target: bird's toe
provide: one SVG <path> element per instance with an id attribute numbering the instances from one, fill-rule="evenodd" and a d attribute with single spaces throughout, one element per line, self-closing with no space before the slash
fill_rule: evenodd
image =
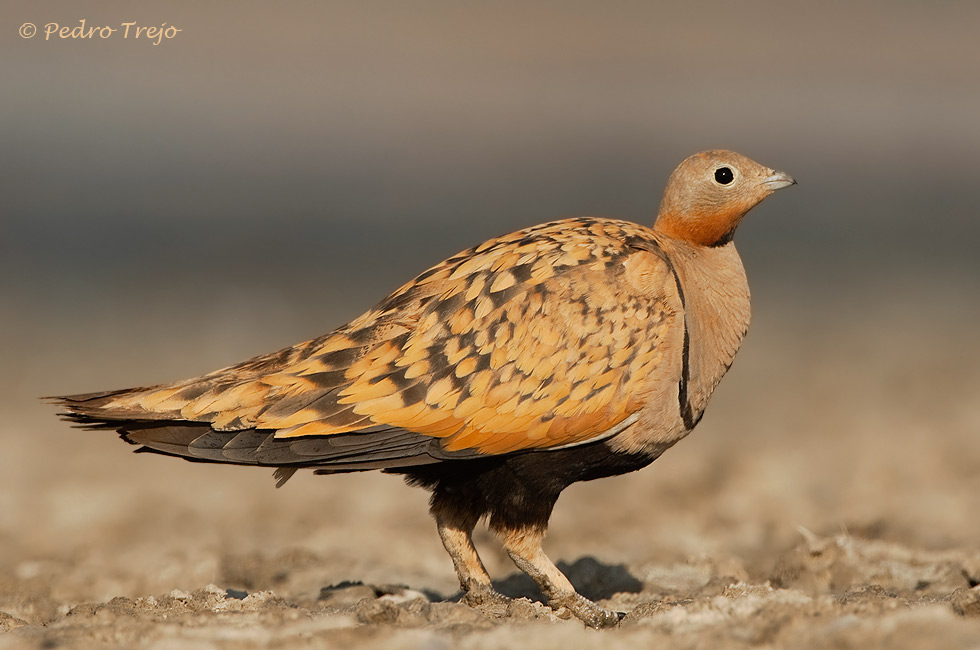
<path id="1" fill-rule="evenodd" d="M 502 616 L 512 599 L 497 592 L 491 586 L 479 584 L 470 586 L 463 595 L 462 601 L 472 607 L 480 609 L 500 610 Z"/>
<path id="2" fill-rule="evenodd" d="M 603 629 L 617 626 L 624 617 L 626 613 L 608 610 L 575 592 L 572 596 L 554 600 L 550 603 L 553 608 L 565 607 L 569 611 L 586 625 L 595 629 Z"/>

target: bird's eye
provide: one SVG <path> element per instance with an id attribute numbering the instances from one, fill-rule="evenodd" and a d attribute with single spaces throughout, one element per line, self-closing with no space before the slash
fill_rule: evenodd
<path id="1" fill-rule="evenodd" d="M 717 182 L 722 185 L 729 185 L 734 179 L 734 174 L 731 168 L 727 167 L 721 167 L 714 171 L 714 177 Z"/>

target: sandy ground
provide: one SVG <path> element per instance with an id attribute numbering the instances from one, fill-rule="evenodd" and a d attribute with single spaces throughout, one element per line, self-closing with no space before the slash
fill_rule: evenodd
<path id="1" fill-rule="evenodd" d="M 330 477 L 299 474 L 278 491 L 268 470 L 192 464 L 148 455 L 136 456 L 110 433 L 71 431 L 28 396 L 62 388 L 31 374 L 16 389 L 0 434 L 0 648 L 232 648 L 379 647 L 390 648 L 589 647 L 754 648 L 980 648 L 980 358 L 970 323 L 977 323 L 978 307 L 931 296 L 944 311 L 940 320 L 921 298 L 880 301 L 865 295 L 841 310 L 864 304 L 867 316 L 844 327 L 825 311 L 759 315 L 746 345 L 697 432 L 641 473 L 570 487 L 557 506 L 546 548 L 583 593 L 627 614 L 620 628 L 598 632 L 541 605 L 530 581 L 518 573 L 486 530 L 476 540 L 501 591 L 517 598 L 508 612 L 480 612 L 460 604 L 452 569 L 426 511 L 426 494 L 380 473 Z M 91 389 L 103 388 L 105 370 L 92 370 Z M 42 350 L 36 364 L 55 363 Z"/>

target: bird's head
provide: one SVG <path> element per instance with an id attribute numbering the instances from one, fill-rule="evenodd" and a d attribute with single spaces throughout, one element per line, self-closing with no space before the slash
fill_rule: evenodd
<path id="1" fill-rule="evenodd" d="M 654 229 L 671 237 L 704 246 L 718 246 L 730 241 L 742 217 L 753 207 L 777 189 L 793 185 L 796 181 L 786 173 L 775 171 L 733 151 L 715 150 L 695 154 L 683 161 L 674 171 L 669 178 Z"/>

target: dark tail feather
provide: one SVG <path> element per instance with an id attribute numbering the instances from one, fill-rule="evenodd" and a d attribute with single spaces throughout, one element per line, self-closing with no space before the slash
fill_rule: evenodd
<path id="1" fill-rule="evenodd" d="M 119 395 L 144 389 L 127 390 L 45 398 L 66 410 L 58 414 L 78 427 L 93 430 L 116 430 L 127 443 L 141 446 L 136 451 L 180 457 L 188 461 L 276 467 L 277 488 L 285 483 L 298 468 L 314 468 L 323 474 L 375 470 L 389 470 L 438 462 L 449 458 L 434 438 L 398 429 L 381 426 L 343 434 L 289 438 L 275 438 L 276 431 L 271 429 L 215 430 L 209 423 L 180 420 L 157 420 L 116 417 L 111 409 L 103 409 L 104 405 Z"/>

